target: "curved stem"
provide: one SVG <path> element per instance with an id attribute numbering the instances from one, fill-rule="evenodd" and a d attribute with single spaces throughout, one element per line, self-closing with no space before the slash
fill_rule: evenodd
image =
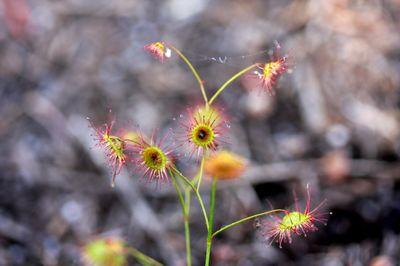
<path id="1" fill-rule="evenodd" d="M 176 174 L 177 172 L 178 176 L 182 178 L 182 180 L 186 182 L 191 188 L 194 192 L 201 208 L 205 222 L 207 230 L 208 232 L 209 228 L 208 217 L 204 204 L 204 203 L 201 196 L 196 188 L 188 178 L 186 177 L 179 171 L 174 167 L 172 169 Z"/>
<path id="2" fill-rule="evenodd" d="M 132 247 L 126 247 L 125 250 L 127 253 L 131 255 L 138 261 L 143 265 L 150 266 L 162 266 L 163 264 L 148 256 L 136 249 Z"/>
<path id="3" fill-rule="evenodd" d="M 174 175 L 171 170 L 169 171 L 172 181 L 173 185 L 177 192 L 181 207 L 184 221 L 185 236 L 186 248 L 186 256 L 187 266 L 191 266 L 191 255 L 190 236 L 189 213 L 188 206 L 189 205 L 190 207 L 190 192 L 188 196 L 185 190 L 185 200 L 182 194 L 181 189 Z M 188 201 L 189 203 L 186 202 Z"/>
<path id="4" fill-rule="evenodd" d="M 196 188 L 190 180 L 180 172 L 177 168 L 173 167 L 172 166 L 172 171 L 176 173 L 181 179 L 182 177 L 182 179 L 194 192 L 196 189 Z"/>
<path id="5" fill-rule="evenodd" d="M 172 181 L 174 187 L 177 192 L 180 204 L 181 204 L 182 210 L 185 217 L 186 214 L 186 210 L 184 198 L 178 183 L 174 175 L 170 169 L 170 174 Z"/>
<path id="6" fill-rule="evenodd" d="M 211 249 L 212 243 L 212 235 L 214 219 L 215 207 L 215 203 L 216 187 L 217 179 L 213 178 L 211 187 L 210 198 L 209 220 L 209 228 L 207 236 L 206 249 L 206 251 L 205 266 L 209 266 L 210 264 Z"/>
<path id="7" fill-rule="evenodd" d="M 198 83 L 203 97 L 206 104 L 207 106 L 208 104 L 208 99 L 205 90 L 204 86 L 203 81 L 200 76 L 196 70 L 190 62 L 187 57 L 182 54 L 177 48 L 173 46 L 168 44 L 168 47 L 178 54 L 178 55 L 188 66 L 192 72 L 196 79 Z"/>
<path id="8" fill-rule="evenodd" d="M 274 209 L 276 210 L 272 210 L 256 214 L 244 218 L 224 226 L 219 229 L 212 234 L 212 237 L 214 237 L 218 234 L 226 230 L 238 225 L 242 223 L 258 217 L 271 214 L 271 213 L 280 212 L 286 212 L 286 210 L 282 209 Z"/>
<path id="9" fill-rule="evenodd" d="M 202 210 L 203 216 L 204 216 L 207 230 L 209 230 L 209 224 L 208 222 L 206 209 L 205 209 L 203 201 L 201 197 L 201 196 L 197 190 L 196 189 L 195 194 L 199 202 L 200 206 Z"/>
<path id="10" fill-rule="evenodd" d="M 240 71 L 234 75 L 221 86 L 214 95 L 213 95 L 208 103 L 211 105 L 222 91 L 231 83 L 239 77 L 250 70 L 259 65 L 259 63 L 256 63 Z"/>

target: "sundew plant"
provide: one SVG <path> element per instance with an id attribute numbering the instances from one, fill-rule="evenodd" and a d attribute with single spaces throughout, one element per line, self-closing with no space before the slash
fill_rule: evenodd
<path id="1" fill-rule="evenodd" d="M 189 106 L 187 118 L 180 121 L 177 134 L 173 134 L 174 140 L 169 144 L 165 136 L 157 136 L 157 130 L 151 135 L 146 135 L 139 130 L 131 131 L 116 131 L 114 127 L 114 120 L 99 127 L 93 126 L 98 145 L 103 147 L 112 169 L 112 186 L 117 182 L 116 177 L 124 166 L 133 166 L 135 172 L 158 185 L 172 183 L 181 207 L 184 225 L 184 230 L 186 245 L 186 262 L 188 266 L 192 264 L 190 219 L 191 215 L 190 209 L 192 197 L 196 200 L 201 213 L 206 235 L 206 241 L 204 249 L 204 259 L 205 265 L 210 265 L 213 242 L 217 235 L 236 226 L 255 219 L 260 219 L 260 232 L 271 244 L 276 243 L 280 247 L 285 243 L 291 244 L 294 235 L 306 235 L 317 230 L 317 226 L 326 222 L 325 216 L 321 210 L 324 202 L 312 207 L 310 188 L 306 188 L 307 195 L 304 209 L 299 208 L 297 197 L 294 197 L 295 209 L 272 209 L 246 217 L 242 217 L 219 228 L 215 228 L 214 223 L 217 187 L 218 182 L 222 180 L 227 182 L 240 176 L 246 168 L 246 161 L 241 157 L 228 150 L 221 150 L 226 140 L 227 118 L 220 107 L 214 106 L 218 96 L 228 88 L 230 84 L 240 78 L 251 79 L 255 90 L 268 93 L 272 96 L 275 94 L 274 88 L 280 77 L 289 70 L 288 56 L 280 54 L 281 46 L 275 42 L 274 53 L 265 62 L 252 64 L 232 76 L 212 94 L 205 88 L 204 81 L 187 57 L 173 45 L 165 42 L 155 42 L 143 47 L 162 63 L 169 59 L 173 54 L 177 55 L 189 68 L 197 81 L 204 103 L 194 106 Z M 159 263 L 136 250 L 123 247 L 119 242 L 99 240 L 87 248 L 88 252 L 87 258 L 99 261 L 104 258 L 108 259 L 107 265 L 125 265 L 125 260 L 121 258 L 121 254 L 130 254 L 150 265 L 160 265 Z M 187 158 L 193 160 L 198 168 L 194 176 L 187 176 L 177 167 L 174 153 L 182 148 L 186 149 Z M 118 263 L 112 264 L 112 257 L 100 256 L 100 250 L 109 250 L 109 246 L 113 248 L 114 253 L 109 251 L 107 255 L 115 253 L 118 259 Z M 200 188 L 206 185 L 210 186 L 209 203 L 206 207 Z M 211 182 L 202 182 L 205 174 L 211 177 Z"/>

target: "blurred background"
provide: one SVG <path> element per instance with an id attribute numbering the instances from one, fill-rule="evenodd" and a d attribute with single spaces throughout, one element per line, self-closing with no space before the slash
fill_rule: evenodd
<path id="1" fill-rule="evenodd" d="M 400 0 L 296 0 L 236 0 L 158 0 L 0 0 L 0 265 L 81 265 L 80 251 L 84 243 L 97 235 L 118 235 L 134 247 L 168 265 L 185 265 L 183 226 L 179 205 L 171 184 L 158 188 L 139 180 L 139 176 L 125 170 L 117 178 L 117 188 L 110 188 L 111 174 L 101 149 L 96 148 L 86 117 L 98 125 L 108 121 L 110 108 L 124 127 L 139 125 L 145 133 L 157 127 L 163 131 L 176 126 L 176 119 L 186 108 L 201 102 L 202 98 L 196 83 L 188 69 L 176 56 L 162 64 L 143 51 L 143 45 L 163 39 L 181 49 L 198 68 L 210 95 L 229 77 L 246 66 L 266 59 L 276 39 L 295 64 L 290 74 L 283 75 L 276 88 L 277 94 L 274 98 L 264 93 L 248 93 L 240 80 L 225 91 L 216 103 L 230 116 L 229 148 L 247 159 L 250 166 L 240 179 L 219 183 L 216 227 L 239 218 L 269 208 L 268 200 L 276 207 L 290 207 L 293 203 L 292 190 L 296 189 L 303 204 L 305 184 L 312 186 L 314 206 L 326 198 L 326 209 L 332 212 L 327 225 L 305 238 L 296 238 L 292 245 L 269 245 L 251 222 L 223 234 L 214 242 L 213 265 L 400 265 L 400 119 Z M 194 204 L 191 223 L 195 265 L 203 264 L 205 233 L 198 207 Z M 194 165 L 181 160 L 184 172 L 193 173 Z"/>

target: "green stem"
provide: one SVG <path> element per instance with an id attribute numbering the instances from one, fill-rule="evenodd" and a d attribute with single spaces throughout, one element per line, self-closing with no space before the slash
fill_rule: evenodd
<path id="1" fill-rule="evenodd" d="M 201 196 L 197 190 L 196 189 L 195 194 L 198 200 L 204 217 L 206 225 L 207 231 L 209 230 L 209 223 L 207 217 L 207 213 L 202 199 Z"/>
<path id="2" fill-rule="evenodd" d="M 128 254 L 132 255 L 135 259 L 143 265 L 146 266 L 162 266 L 164 265 L 154 259 L 144 254 L 138 250 L 132 247 L 126 247 L 125 250 Z"/>
<path id="3" fill-rule="evenodd" d="M 199 172 L 199 178 L 197 184 L 197 190 L 199 190 L 202 180 L 204 168 L 205 158 L 205 157 L 203 154 L 201 161 Z"/>
<path id="4" fill-rule="evenodd" d="M 172 167 L 172 171 L 176 173 L 181 178 L 182 178 L 183 181 L 188 185 L 189 185 L 190 188 L 192 188 L 192 190 L 196 190 L 196 188 L 190 180 L 179 171 L 176 167 Z"/>
<path id="5" fill-rule="evenodd" d="M 244 218 L 229 224 L 222 227 L 218 230 L 216 231 L 212 234 L 212 238 L 214 237 L 218 234 L 224 231 L 240 224 L 247 221 L 261 216 L 268 215 L 272 213 L 279 212 L 286 212 L 286 210 L 282 209 L 274 209 L 276 210 L 272 210 L 260 213 L 250 216 Z"/>
<path id="6" fill-rule="evenodd" d="M 178 55 L 188 66 L 192 72 L 196 79 L 200 87 L 201 92 L 203 97 L 206 104 L 207 106 L 208 104 L 208 99 L 205 90 L 204 86 L 203 81 L 198 73 L 186 56 L 185 56 L 175 47 L 171 45 L 168 45 L 168 47 L 178 54 Z"/>
<path id="7" fill-rule="evenodd" d="M 186 245 L 186 256 L 187 266 L 191 266 L 191 247 L 190 242 L 191 244 L 190 235 L 190 228 L 189 219 L 190 207 L 191 195 L 190 190 L 186 189 L 185 190 L 185 203 L 186 213 L 186 217 L 184 220 L 185 241 Z"/>
<path id="8" fill-rule="evenodd" d="M 215 203 L 216 187 L 217 179 L 213 178 L 211 187 L 210 198 L 209 220 L 209 228 L 207 236 L 206 249 L 205 266 L 209 266 L 210 264 L 211 251 L 213 231 L 213 227 L 215 208 Z"/>
<path id="9" fill-rule="evenodd" d="M 175 167 L 171 169 L 178 174 L 178 176 L 182 178 L 182 180 L 186 182 L 194 192 L 201 208 L 205 222 L 207 230 L 207 231 L 209 230 L 209 226 L 207 213 L 205 208 L 204 203 L 201 196 L 199 192 L 189 179 L 186 177 L 178 170 Z"/>
<path id="10" fill-rule="evenodd" d="M 189 199 L 188 200 L 187 198 L 186 190 L 185 193 L 185 200 L 184 198 L 178 183 L 174 175 L 171 170 L 169 171 L 172 181 L 173 185 L 177 192 L 182 211 L 182 213 L 184 221 L 185 237 L 186 247 L 186 256 L 187 266 L 191 266 L 191 256 L 190 235 L 189 214 L 187 207 L 187 204 L 189 204 L 190 206 L 190 194 L 189 195 Z M 189 201 L 189 203 L 187 203 L 187 200 Z"/>
<path id="11" fill-rule="evenodd" d="M 256 63 L 240 71 L 234 75 L 222 85 L 212 97 L 208 103 L 209 105 L 213 105 L 212 104 L 221 92 L 230 84 L 239 77 L 250 70 L 259 65 L 259 63 Z"/>
<path id="12" fill-rule="evenodd" d="M 177 192 L 180 204 L 181 204 L 182 210 L 184 217 L 186 214 L 186 210 L 185 203 L 181 190 L 177 181 L 172 171 L 169 171 L 172 181 L 174 187 Z"/>

